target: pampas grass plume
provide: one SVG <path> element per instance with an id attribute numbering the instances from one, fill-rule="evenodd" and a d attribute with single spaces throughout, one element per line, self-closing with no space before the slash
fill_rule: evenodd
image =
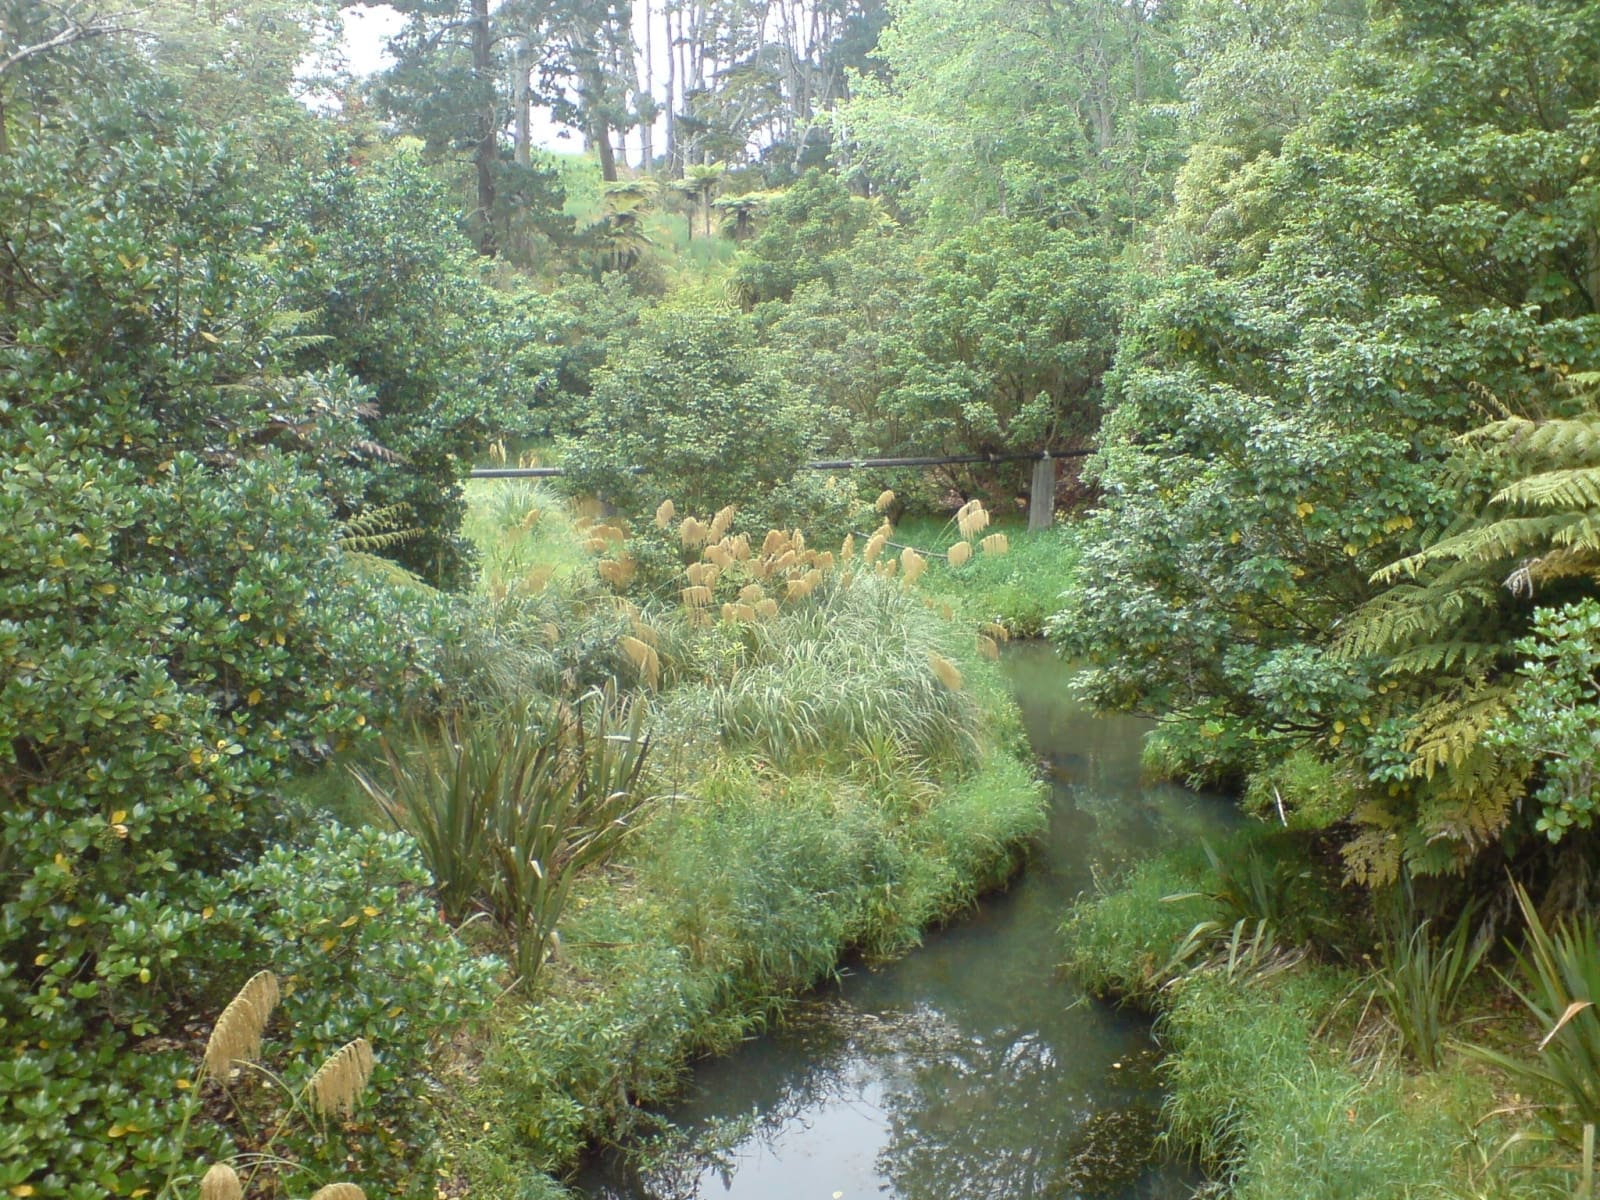
<path id="1" fill-rule="evenodd" d="M 1002 555 L 1008 552 L 1009 546 L 1007 535 L 1001 531 L 983 538 L 980 545 L 985 554 L 994 555 Z"/>
<path id="2" fill-rule="evenodd" d="M 276 975 L 270 971 L 261 971 L 248 980 L 219 1016 L 208 1041 L 203 1060 L 203 1070 L 206 1075 L 216 1078 L 224 1077 L 234 1061 L 253 1059 L 259 1053 L 262 1035 L 269 1018 L 279 999 L 279 985 Z"/>
<path id="3" fill-rule="evenodd" d="M 232 1167 L 223 1163 L 215 1163 L 208 1169 L 201 1180 L 200 1189 L 200 1200 L 242 1200 L 243 1196 L 242 1185 L 238 1175 Z"/>
<path id="4" fill-rule="evenodd" d="M 710 528 L 710 538 L 715 541 L 723 538 L 731 527 L 736 511 L 735 505 L 730 504 L 715 512 Z"/>
<path id="5" fill-rule="evenodd" d="M 976 645 L 978 653 L 986 659 L 997 660 L 1000 654 L 998 645 L 994 639 L 979 633 L 976 637 Z"/>
<path id="6" fill-rule="evenodd" d="M 950 547 L 947 558 L 950 567 L 960 567 L 970 560 L 972 553 L 971 545 L 965 541 L 959 541 Z"/>
<path id="7" fill-rule="evenodd" d="M 685 518 L 680 526 L 680 540 L 685 547 L 698 548 L 708 541 L 709 529 L 694 517 L 690 516 Z"/>
<path id="8" fill-rule="evenodd" d="M 952 691 L 960 691 L 963 686 L 963 678 L 961 672 L 951 660 L 933 652 L 929 652 L 928 659 L 934 674 L 944 685 Z"/>
<path id="9" fill-rule="evenodd" d="M 658 528 L 665 529 L 675 517 L 676 511 L 674 502 L 669 498 L 662 501 L 656 510 L 654 520 Z"/>
<path id="10" fill-rule="evenodd" d="M 335 1052 L 313 1075 L 308 1085 L 308 1091 L 313 1107 L 324 1115 L 353 1112 L 357 1100 L 364 1089 L 374 1067 L 374 1060 L 370 1045 L 364 1037 L 358 1037 Z"/>
<path id="11" fill-rule="evenodd" d="M 894 491 L 890 489 L 885 489 L 879 495 L 874 503 L 875 510 L 881 513 L 886 512 L 894 503 L 896 497 Z"/>
<path id="12" fill-rule="evenodd" d="M 643 678 L 653 687 L 658 684 L 660 669 L 658 653 L 654 647 L 641 638 L 625 635 L 619 641 L 620 647 Z"/>
<path id="13" fill-rule="evenodd" d="M 347 1182 L 337 1182 L 325 1186 L 321 1188 L 311 1196 L 310 1200 L 367 1200 L 364 1191 L 357 1185 Z"/>

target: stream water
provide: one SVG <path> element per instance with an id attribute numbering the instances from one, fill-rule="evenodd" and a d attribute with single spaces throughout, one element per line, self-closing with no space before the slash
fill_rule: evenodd
<path id="1" fill-rule="evenodd" d="M 1171 786 L 1141 787 L 1138 762 L 1143 720 L 1089 717 L 1068 695 L 1065 668 L 1046 645 L 1013 647 L 1004 660 L 1034 748 L 1052 777 L 1051 824 L 1035 858 L 1015 885 L 954 925 L 930 934 L 919 950 L 879 970 L 850 965 L 840 980 L 803 1003 L 782 1030 L 696 1068 L 687 1095 L 669 1117 L 690 1132 L 732 1128 L 731 1144 L 712 1161 L 683 1157 L 643 1179 L 606 1160 L 593 1165 L 577 1185 L 592 1200 L 1061 1200 L 1165 1200 L 1189 1195 L 1197 1179 L 1185 1168 L 1153 1154 L 1160 1096 L 1148 1023 L 1082 996 L 1059 974 L 1060 922 L 1072 898 L 1104 874 L 1163 845 L 1203 836 L 1230 823 L 1227 802 Z"/>

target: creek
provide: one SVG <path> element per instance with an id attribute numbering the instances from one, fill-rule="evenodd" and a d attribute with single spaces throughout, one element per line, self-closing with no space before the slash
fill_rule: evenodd
<path id="1" fill-rule="evenodd" d="M 1071 900 L 1103 876 L 1163 846 L 1216 833 L 1232 823 L 1232 807 L 1220 797 L 1140 783 L 1139 750 L 1148 721 L 1090 716 L 1069 696 L 1066 669 L 1047 645 L 1017 645 L 1003 659 L 1031 741 L 1052 782 L 1051 823 L 1028 867 L 1009 890 L 986 899 L 973 914 L 928 935 L 922 948 L 879 969 L 848 963 L 837 981 L 796 1006 L 779 1030 L 695 1068 L 684 1099 L 668 1115 L 676 1125 L 720 1147 L 713 1155 L 674 1154 L 642 1177 L 613 1160 L 599 1160 L 578 1181 L 580 1193 L 594 1200 L 1030 1200 L 1165 1200 L 1188 1196 L 1198 1180 L 1190 1169 L 1154 1153 L 1161 1096 L 1149 1023 L 1082 995 L 1055 968 L 1063 952 L 1058 928 Z"/>

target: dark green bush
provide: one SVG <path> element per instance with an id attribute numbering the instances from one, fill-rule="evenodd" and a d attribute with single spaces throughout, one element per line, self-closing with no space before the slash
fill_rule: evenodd
<path id="1" fill-rule="evenodd" d="M 336 149 L 336 165 L 296 183 L 275 205 L 271 228 L 284 307 L 301 314 L 292 364 L 302 370 L 342 370 L 362 382 L 372 401 L 359 410 L 360 431 L 335 459 L 318 465 L 341 516 L 399 505 L 406 536 L 382 551 L 433 584 L 458 588 L 471 577 L 472 549 L 458 532 L 465 507 L 460 484 L 474 455 L 490 438 L 517 432 L 533 420 L 531 407 L 557 357 L 537 323 L 543 312 L 533 298 L 501 299 L 481 275 L 481 263 L 455 226 L 452 200 L 443 184 L 414 156 L 399 154 L 359 171 Z"/>
<path id="2" fill-rule="evenodd" d="M 812 452 L 819 435 L 820 411 L 812 397 L 785 377 L 774 358 L 759 351 L 753 322 L 739 313 L 700 304 L 645 313 L 636 336 L 618 349 L 596 375 L 580 434 L 565 445 L 566 484 L 577 493 L 598 495 L 628 515 L 648 519 L 662 500 L 672 499 L 680 512 L 708 516 L 729 503 L 760 511 L 759 520 L 785 527 L 804 524 L 806 512 L 770 503 L 775 491 L 789 483 Z"/>
<path id="3" fill-rule="evenodd" d="M 328 1056 L 358 1036 L 372 1044 L 376 1063 L 364 1102 L 353 1118 L 318 1130 L 293 1127 L 275 1149 L 291 1161 L 327 1172 L 336 1169 L 368 1186 L 380 1182 L 393 1194 L 420 1194 L 431 1187 L 436 1162 L 431 1134 L 437 1081 L 431 1067 L 440 1037 L 484 1013 L 504 966 L 467 949 L 444 922 L 425 889 L 431 880 L 411 839 L 401 834 L 331 826 L 303 847 L 275 846 L 254 862 L 206 883 L 187 967 L 213 1013 L 256 969 L 273 969 L 283 981 L 283 1019 L 272 1021 L 263 1062 L 296 1091 Z M 281 1090 L 269 1087 L 235 1091 L 247 1119 L 229 1128 L 242 1148 L 249 1145 L 249 1132 L 277 1124 L 285 1098 Z"/>
<path id="4" fill-rule="evenodd" d="M 159 95 L 138 90 L 131 100 L 63 104 L 47 113 L 0 177 L 0 218 L 12 254 L 0 277 L 0 964 L 0 1180 L 17 1196 L 100 1196 L 160 1185 L 170 1160 L 176 1081 L 188 1068 L 165 1040 L 239 981 L 222 977 L 241 942 L 207 920 L 215 880 L 292 833 L 275 788 L 291 771 L 365 735 L 379 718 L 427 683 L 428 642 L 392 594 L 344 569 L 319 465 L 352 445 L 368 395 L 338 369 L 292 376 L 279 366 L 278 320 L 252 179 L 224 144 L 188 125 Z"/>

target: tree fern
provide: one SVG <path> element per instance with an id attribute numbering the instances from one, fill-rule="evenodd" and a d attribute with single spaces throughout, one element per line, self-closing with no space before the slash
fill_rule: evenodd
<path id="1" fill-rule="evenodd" d="M 1373 574 L 1373 582 L 1390 586 L 1347 617 L 1334 643 L 1336 657 L 1369 662 L 1387 680 L 1377 710 L 1386 734 L 1368 745 L 1375 781 L 1388 783 L 1387 793 L 1359 807 L 1354 817 L 1360 830 L 1344 851 L 1351 876 L 1371 884 L 1390 882 L 1405 865 L 1418 872 L 1458 869 L 1502 834 L 1527 789 L 1535 763 L 1492 734 L 1509 719 L 1517 692 L 1515 643 L 1527 632 L 1543 589 L 1559 584 L 1568 591 L 1600 580 L 1600 414 L 1589 412 L 1541 420 L 1515 417 L 1497 421 L 1464 435 L 1443 480 L 1461 494 L 1463 515 L 1429 544 Z M 1592 408 L 1600 392 L 1600 375 L 1576 379 L 1570 393 Z"/>
<path id="2" fill-rule="evenodd" d="M 420 527 L 403 523 L 412 515 L 408 505 L 398 504 L 361 511 L 344 521 L 338 541 L 339 548 L 352 553 L 376 554 L 421 536 L 425 531 Z"/>

